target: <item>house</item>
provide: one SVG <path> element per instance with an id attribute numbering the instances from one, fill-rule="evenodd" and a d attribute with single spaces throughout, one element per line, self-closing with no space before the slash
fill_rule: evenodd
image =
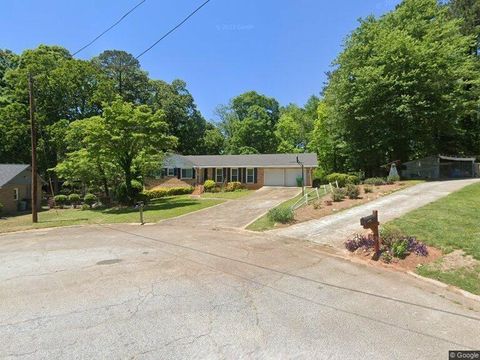
<path id="1" fill-rule="evenodd" d="M 476 157 L 457 157 L 451 156 L 437 155 L 423 158 L 403 163 L 401 167 L 401 174 L 403 178 L 411 179 L 414 178 L 434 179 L 451 178 L 469 178 L 477 176 Z"/>
<path id="2" fill-rule="evenodd" d="M 301 154 L 263 154 L 241 155 L 206 155 L 184 156 L 176 154 L 168 155 L 163 162 L 162 169 L 151 179 L 147 179 L 147 187 L 162 187 L 193 186 L 202 184 L 207 180 L 213 180 L 220 185 L 229 182 L 240 182 L 248 189 L 257 189 L 263 186 L 298 186 L 298 182 L 302 177 L 302 163 L 303 165 L 303 178 L 306 186 L 312 186 L 312 170 L 318 166 L 316 153 L 303 153 Z"/>
<path id="3" fill-rule="evenodd" d="M 3 206 L 3 213 L 12 214 L 30 209 L 31 209 L 31 169 L 30 165 L 22 164 L 0 164 L 0 202 Z M 37 202 L 39 210 L 40 208 L 42 180 L 38 176 L 38 197 Z"/>

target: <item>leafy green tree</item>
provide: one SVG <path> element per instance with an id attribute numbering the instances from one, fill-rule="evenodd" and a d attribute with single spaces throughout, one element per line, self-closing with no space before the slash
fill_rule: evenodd
<path id="1" fill-rule="evenodd" d="M 113 81 L 115 90 L 125 101 L 137 104 L 145 104 L 149 96 L 149 81 L 147 73 L 141 69 L 139 61 L 133 55 L 121 50 L 106 50 L 96 57 L 92 59 L 92 63 L 94 64 L 105 73 L 107 77 Z"/>
<path id="2" fill-rule="evenodd" d="M 124 180 L 127 192 L 130 196 L 130 200 L 133 200 L 132 183 L 136 173 L 145 168 L 144 164 L 152 159 L 157 159 L 162 152 L 173 148 L 176 144 L 176 138 L 171 136 L 167 135 L 168 126 L 163 112 L 159 110 L 154 113 L 148 106 L 144 105 L 137 106 L 117 99 L 109 106 L 105 106 L 102 116 L 76 121 L 72 126 L 72 132 L 80 130 L 83 137 L 82 148 L 73 153 L 77 156 L 84 154 L 87 161 L 96 160 L 105 169 L 105 164 L 120 169 L 118 176 Z M 70 135 L 75 138 L 78 135 Z M 101 153 L 101 157 L 96 156 Z"/>
<path id="3" fill-rule="evenodd" d="M 205 134 L 202 141 L 204 146 L 203 153 L 209 155 L 213 155 L 222 154 L 224 149 L 225 141 L 224 136 L 218 127 L 211 123 L 207 123 Z"/>
<path id="4" fill-rule="evenodd" d="M 448 5 L 449 5 L 451 11 L 454 16 L 463 20 L 461 26 L 462 32 L 466 35 L 471 35 L 476 37 L 476 43 L 471 48 L 472 53 L 477 55 L 480 47 L 480 2 L 477 0 L 451 0 Z"/>
<path id="5" fill-rule="evenodd" d="M 169 126 L 169 133 L 178 138 L 178 144 L 177 151 L 185 155 L 202 153 L 204 148 L 203 139 L 205 135 L 206 127 L 207 123 L 198 110 L 192 96 L 187 89 L 184 81 L 176 79 L 170 84 L 166 82 L 158 80 L 154 80 L 150 81 L 151 93 L 149 104 L 154 111 L 161 109 L 165 114 L 165 119 Z"/>
<path id="6" fill-rule="evenodd" d="M 279 104 L 274 98 L 270 98 L 253 91 L 250 91 L 233 98 L 228 106 L 224 106 L 217 109 L 217 114 L 221 120 L 220 126 L 223 132 L 226 136 L 226 148 L 227 152 L 235 154 L 240 153 L 241 149 L 248 149 L 260 153 L 272 153 L 276 151 L 277 143 L 274 133 L 275 127 L 279 118 Z"/>
<path id="7" fill-rule="evenodd" d="M 344 170 L 364 169 L 370 174 L 376 172 L 381 165 L 393 160 L 408 160 L 414 157 L 442 153 L 463 153 L 478 150 L 464 148 L 460 140 L 465 130 L 461 122 L 466 113 L 478 110 L 472 100 L 472 93 L 477 93 L 479 74 L 475 57 L 467 51 L 475 40 L 472 36 L 464 36 L 461 31 L 461 21 L 451 18 L 447 8 L 438 4 L 436 0 L 405 0 L 394 11 L 376 19 L 372 17 L 362 20 L 360 25 L 347 40 L 343 52 L 339 55 L 325 92 L 327 107 L 332 110 L 331 119 L 344 147 L 340 149 Z"/>
<path id="8" fill-rule="evenodd" d="M 318 97 L 312 96 L 308 101 L 304 108 L 291 104 L 281 110 L 280 118 L 276 126 L 275 134 L 278 142 L 277 151 L 281 153 L 300 153 L 306 151 L 311 138 L 315 120 L 317 117 L 317 109 L 319 101 Z"/>

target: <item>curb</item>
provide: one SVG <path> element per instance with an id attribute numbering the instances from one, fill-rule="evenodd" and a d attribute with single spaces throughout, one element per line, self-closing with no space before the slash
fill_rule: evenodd
<path id="1" fill-rule="evenodd" d="M 406 271 L 407 274 L 416 278 L 442 288 L 446 289 L 463 296 L 467 298 L 475 301 L 480 302 L 480 296 L 469 292 L 452 285 L 447 284 L 437 280 L 425 277 L 422 276 L 411 271 Z"/>

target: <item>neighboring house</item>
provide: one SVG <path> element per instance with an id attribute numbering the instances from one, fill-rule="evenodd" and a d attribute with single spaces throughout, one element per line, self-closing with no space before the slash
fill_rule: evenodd
<path id="1" fill-rule="evenodd" d="M 301 154 L 264 154 L 242 155 L 207 155 L 185 156 L 175 154 L 167 156 L 163 163 L 163 167 L 154 178 L 147 181 L 147 186 L 151 188 L 156 186 L 167 187 L 203 184 L 207 180 L 213 180 L 218 184 L 237 181 L 242 183 L 246 188 L 257 189 L 263 186 L 297 186 L 297 178 L 302 178 L 302 167 L 297 161 L 297 157 L 304 167 L 304 178 L 306 187 L 312 185 L 312 170 L 318 166 L 317 155 L 313 153 L 303 153 Z"/>
<path id="2" fill-rule="evenodd" d="M 21 211 L 25 211 L 31 208 L 31 169 L 30 165 L 20 164 L 0 164 L 0 202 L 3 206 L 3 213 L 14 214 Z M 40 210 L 41 192 L 42 180 L 38 176 L 38 197 L 37 201 L 38 207 Z"/>
<path id="3" fill-rule="evenodd" d="M 411 179 L 414 178 L 434 179 L 449 178 L 469 178 L 477 176 L 476 157 L 467 158 L 437 155 L 403 163 L 401 166 L 401 174 L 403 178 Z"/>

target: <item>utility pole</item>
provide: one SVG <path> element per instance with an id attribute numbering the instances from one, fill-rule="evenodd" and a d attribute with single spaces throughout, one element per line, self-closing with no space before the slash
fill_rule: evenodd
<path id="1" fill-rule="evenodd" d="M 33 88 L 33 81 L 32 76 L 30 73 L 28 78 L 29 96 L 30 117 L 31 133 L 31 167 L 32 173 L 31 178 L 32 182 L 31 186 L 32 208 L 32 222 L 37 224 L 38 220 L 37 207 L 37 195 L 38 191 L 37 187 L 38 183 L 37 178 L 37 172 L 36 149 L 37 143 L 36 134 L 34 101 Z"/>

